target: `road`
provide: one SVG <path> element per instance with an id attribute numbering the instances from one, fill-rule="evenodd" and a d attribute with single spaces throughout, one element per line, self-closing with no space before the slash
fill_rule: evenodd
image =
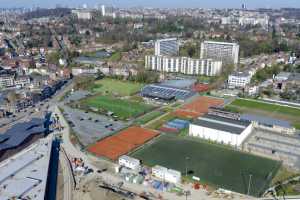
<path id="1" fill-rule="evenodd" d="M 64 150 L 62 149 L 60 150 L 59 159 L 60 163 L 62 167 L 63 174 L 64 190 L 64 198 L 62 199 L 67 200 L 72 200 L 73 198 L 72 193 L 73 195 L 74 183 L 75 185 L 74 181 L 71 167 L 70 166 L 69 161 L 66 155 Z"/>

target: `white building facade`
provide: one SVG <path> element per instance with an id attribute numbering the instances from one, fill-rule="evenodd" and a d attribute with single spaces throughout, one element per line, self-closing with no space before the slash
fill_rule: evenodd
<path id="1" fill-rule="evenodd" d="M 203 41 L 205 42 L 201 43 L 201 51 L 200 58 L 203 59 L 213 59 L 220 60 L 226 63 L 234 63 L 235 65 L 238 64 L 239 58 L 239 45 L 236 43 L 214 42 L 216 41 Z"/>
<path id="2" fill-rule="evenodd" d="M 135 170 L 139 170 L 141 168 L 141 164 L 140 160 L 124 155 L 120 157 L 119 156 L 118 162 L 120 166 L 123 166 L 130 169 Z"/>
<path id="3" fill-rule="evenodd" d="M 252 123 L 216 116 L 211 115 L 207 114 L 197 120 L 193 123 L 190 124 L 189 131 L 189 135 L 193 137 L 197 137 L 208 140 L 223 144 L 234 146 L 240 146 L 247 137 L 251 134 L 253 127 Z"/>
<path id="4" fill-rule="evenodd" d="M 165 72 L 172 73 L 181 73 L 191 75 L 197 75 L 216 76 L 220 74 L 222 70 L 222 63 L 221 61 L 217 61 L 210 59 L 195 59 L 184 57 L 177 57 L 157 56 L 146 56 L 145 59 L 145 68 L 148 69 L 155 71 Z"/>
<path id="5" fill-rule="evenodd" d="M 179 184 L 181 181 L 181 172 L 175 170 L 169 169 L 166 168 L 158 165 L 157 165 L 152 168 L 152 176 L 153 176 L 162 180 L 168 182 L 176 184 Z"/>
<path id="6" fill-rule="evenodd" d="M 92 12 L 88 10 L 72 10 L 72 13 L 76 15 L 78 19 L 87 20 L 93 19 L 92 18 Z"/>
<path id="7" fill-rule="evenodd" d="M 250 73 L 246 72 L 238 72 L 236 73 L 230 74 L 228 78 L 228 87 L 231 88 L 245 88 L 246 86 L 246 85 L 250 84 L 251 80 L 252 77 Z"/>
<path id="8" fill-rule="evenodd" d="M 167 38 L 169 39 L 165 39 L 157 40 L 155 43 L 155 55 L 158 56 L 177 56 L 179 52 L 179 47 L 178 43 L 177 38 Z"/>

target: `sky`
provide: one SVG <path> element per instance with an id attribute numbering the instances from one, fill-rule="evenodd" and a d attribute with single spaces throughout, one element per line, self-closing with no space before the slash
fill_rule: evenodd
<path id="1" fill-rule="evenodd" d="M 86 4 L 90 7 L 95 7 L 96 4 L 112 5 L 118 7 L 134 7 L 138 6 L 149 7 L 161 7 L 168 8 L 166 7 L 175 8 L 185 8 L 189 7 L 191 8 L 195 7 L 200 8 L 240 8 L 244 2 L 249 9 L 258 8 L 276 8 L 287 7 L 300 8 L 300 0 L 0 0 L 0 7 L 30 7 L 34 6 L 45 7 L 54 7 L 57 5 L 66 6 L 77 7 L 81 5 Z"/>

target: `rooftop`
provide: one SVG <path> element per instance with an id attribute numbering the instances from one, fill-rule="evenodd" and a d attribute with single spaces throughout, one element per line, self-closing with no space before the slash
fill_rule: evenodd
<path id="1" fill-rule="evenodd" d="M 251 122 L 232 119 L 218 116 L 207 114 L 197 119 L 193 122 L 193 124 L 201 126 L 208 128 L 214 129 L 222 131 L 228 132 L 239 135 L 240 134 L 251 124 Z"/>
<path id="2" fill-rule="evenodd" d="M 242 114 L 241 117 L 242 120 L 253 121 L 258 122 L 258 123 L 270 126 L 276 125 L 277 126 L 288 128 L 292 128 L 291 124 L 287 121 L 277 119 L 263 116 L 258 115 L 246 114 Z"/>
<path id="3" fill-rule="evenodd" d="M 48 138 L 42 139 L 38 142 L 32 145 L 28 148 L 12 157 L 0 163 L 0 199 L 30 199 L 41 200 L 45 198 L 46 185 L 47 181 L 48 171 L 51 152 L 52 144 L 52 138 L 50 137 Z"/>
<path id="4" fill-rule="evenodd" d="M 204 41 L 204 43 L 210 43 L 224 45 L 239 45 L 236 43 L 231 43 L 225 42 L 211 41 Z"/>
<path id="5" fill-rule="evenodd" d="M 3 150 L 13 148 L 18 146 L 25 140 L 32 135 L 45 133 L 46 129 L 44 125 L 45 119 L 33 118 L 31 121 L 27 122 L 19 123 L 13 126 L 3 134 L 0 134 L 0 151 Z"/>
<path id="6" fill-rule="evenodd" d="M 250 75 L 248 71 L 243 71 L 245 72 L 234 72 L 231 74 L 230 75 L 230 76 L 243 77 L 249 77 Z"/>

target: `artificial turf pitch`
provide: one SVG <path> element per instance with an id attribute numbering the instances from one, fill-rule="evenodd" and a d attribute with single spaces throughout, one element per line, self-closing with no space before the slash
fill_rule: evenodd
<path id="1" fill-rule="evenodd" d="M 125 119 L 140 116 L 138 115 L 144 114 L 151 110 L 153 107 L 149 105 L 147 105 L 143 103 L 137 102 L 133 102 L 129 100 L 125 100 L 116 98 L 109 96 L 105 96 L 97 95 L 99 96 L 90 97 L 83 100 L 81 102 L 83 105 L 97 108 L 102 109 L 106 111 L 110 111 L 115 113 L 118 116 L 123 119 Z"/>
<path id="2" fill-rule="evenodd" d="M 185 175 L 186 167 L 187 166 L 189 177 L 195 176 L 200 177 L 202 183 L 206 183 L 216 187 L 219 187 L 241 193 L 247 194 L 250 176 L 251 174 L 250 194 L 254 196 L 260 196 L 269 185 L 272 179 L 276 174 L 280 166 L 279 162 L 233 150 L 228 147 L 214 144 L 210 144 L 205 141 L 192 138 L 183 138 L 172 136 L 161 136 L 152 144 L 146 146 L 130 155 L 143 161 L 143 163 L 149 166 L 159 165 L 180 171 Z"/>

